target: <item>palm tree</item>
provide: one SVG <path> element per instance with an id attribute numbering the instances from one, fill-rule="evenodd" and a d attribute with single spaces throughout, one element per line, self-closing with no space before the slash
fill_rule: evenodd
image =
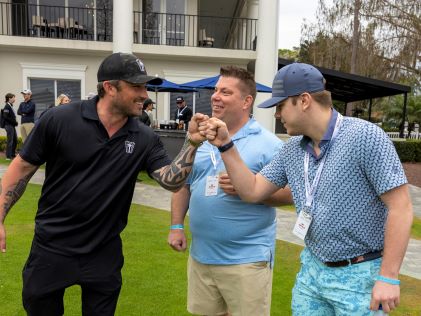
<path id="1" fill-rule="evenodd" d="M 400 129 L 403 122 L 402 118 L 403 108 L 403 96 L 396 96 L 391 98 L 390 97 L 390 102 L 384 104 L 383 109 L 384 118 L 383 121 L 385 127 L 392 128 L 396 128 Z M 408 136 L 414 128 L 416 123 L 421 124 L 421 95 L 413 95 L 408 97 L 407 104 L 407 115 L 405 121 L 408 122 Z"/>

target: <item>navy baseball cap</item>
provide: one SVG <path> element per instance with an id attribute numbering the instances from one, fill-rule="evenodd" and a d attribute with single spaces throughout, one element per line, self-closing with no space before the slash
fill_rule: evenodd
<path id="1" fill-rule="evenodd" d="M 289 97 L 299 95 L 305 92 L 311 93 L 325 90 L 324 78 L 320 71 L 311 65 L 302 63 L 292 63 L 280 69 L 275 76 L 272 86 L 272 97 L 257 106 L 260 108 L 269 108 L 275 106 L 280 102 L 283 101 Z"/>
<path id="2" fill-rule="evenodd" d="M 148 76 L 144 65 L 142 61 L 136 56 L 132 54 L 124 53 L 113 53 L 104 59 L 101 64 L 98 70 L 97 75 L 98 82 L 113 80 L 123 80 L 131 83 L 138 84 L 148 83 L 158 85 L 162 83 L 162 79 L 158 77 Z"/>

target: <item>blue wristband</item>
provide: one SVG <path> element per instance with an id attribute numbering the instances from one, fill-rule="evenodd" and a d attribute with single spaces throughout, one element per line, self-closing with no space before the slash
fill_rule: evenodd
<path id="1" fill-rule="evenodd" d="M 377 277 L 377 281 L 381 281 L 389 284 L 396 285 L 400 285 L 400 280 L 396 279 L 393 279 L 389 278 L 379 275 Z"/>
<path id="2" fill-rule="evenodd" d="M 170 228 L 171 230 L 178 229 L 184 230 L 184 225 L 182 224 L 174 224 L 176 225 L 171 225 Z"/>

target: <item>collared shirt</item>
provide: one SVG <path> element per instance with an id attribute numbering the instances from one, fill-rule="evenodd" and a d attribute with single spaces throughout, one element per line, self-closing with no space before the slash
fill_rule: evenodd
<path id="1" fill-rule="evenodd" d="M 338 261 L 354 257 L 366 253 L 383 249 L 384 241 L 384 227 L 387 216 L 387 208 L 379 197 L 384 193 L 407 182 L 402 166 L 393 144 L 383 130 L 369 122 L 354 118 L 344 117 L 337 137 L 330 149 L 321 176 L 310 211 L 313 216 L 313 220 L 305 240 L 306 246 L 322 261 Z M 307 138 L 300 136 L 291 138 L 271 162 L 260 173 L 272 183 L 282 187 L 289 183 L 298 213 L 305 205 L 304 167 L 303 169 L 305 149 L 309 150 Z M 321 152 L 318 158 L 310 154 L 309 173 L 310 184 L 312 182 L 320 162 L 320 158 L 325 154 L 332 133 L 330 128 L 325 134 L 327 142 L 321 143 Z M 331 127 L 336 122 L 334 110 L 329 125 Z"/>
<path id="2" fill-rule="evenodd" d="M 338 112 L 334 109 L 332 112 L 331 118 L 329 121 L 327 130 L 323 136 L 319 144 L 319 148 L 326 148 L 326 146 L 330 141 L 332 137 L 335 128 L 335 124 L 338 116 Z M 301 143 L 302 148 L 315 158 L 317 160 L 322 158 L 324 154 L 324 151 L 319 154 L 319 156 L 317 156 L 314 150 L 312 140 L 307 136 L 303 136 Z"/>
<path id="3" fill-rule="evenodd" d="M 138 173 L 143 169 L 150 173 L 171 163 L 159 138 L 150 128 L 142 124 L 135 118 L 130 118 L 111 138 L 99 119 L 96 107 L 98 97 L 89 100 L 74 103 L 61 107 L 55 107 L 46 112 L 36 123 L 34 128 L 26 141 L 20 154 L 23 159 L 34 165 L 46 164 L 46 175 L 35 221 L 35 239 L 40 246 L 48 250 L 68 255 L 89 253 L 97 247 L 117 236 L 125 227 Z"/>
<path id="4" fill-rule="evenodd" d="M 220 188 L 217 195 L 211 196 L 205 196 L 206 180 L 208 176 L 218 175 L 221 170 L 225 170 L 225 166 L 217 149 L 206 141 L 197 151 L 191 175 L 188 180 L 190 187 L 191 196 L 189 208 L 189 220 L 192 237 L 191 249 L 190 253 L 195 260 L 204 264 L 237 264 L 264 261 L 273 262 L 276 234 L 276 214 L 274 208 L 261 204 L 252 204 L 244 202 L 237 196 L 226 195 Z M 248 167 L 255 173 L 259 172 L 272 158 L 282 145 L 281 141 L 273 134 L 261 127 L 254 119 L 250 119 L 248 123 L 239 130 L 232 138 L 242 158 Z M 211 157 L 212 151 L 215 156 L 214 163 Z"/>

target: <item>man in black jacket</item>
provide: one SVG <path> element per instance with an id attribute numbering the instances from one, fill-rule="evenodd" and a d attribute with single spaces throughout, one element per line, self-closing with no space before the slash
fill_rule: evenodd
<path id="1" fill-rule="evenodd" d="M 177 108 L 174 113 L 176 123 L 180 124 L 180 121 L 183 121 L 186 127 L 185 126 L 186 131 L 188 129 L 188 125 L 193 115 L 193 113 L 191 109 L 187 106 L 185 101 L 183 97 L 179 95 L 176 99 Z"/>
<path id="2" fill-rule="evenodd" d="M 16 128 L 15 128 L 18 124 L 16 120 L 16 116 L 12 108 L 15 101 L 15 95 L 11 93 L 7 93 L 5 97 L 6 103 L 3 110 L 3 118 L 5 126 L 4 127 L 6 131 L 7 135 L 6 158 L 6 160 L 10 160 L 14 158 L 16 154 L 17 141 L 17 137 Z"/>

